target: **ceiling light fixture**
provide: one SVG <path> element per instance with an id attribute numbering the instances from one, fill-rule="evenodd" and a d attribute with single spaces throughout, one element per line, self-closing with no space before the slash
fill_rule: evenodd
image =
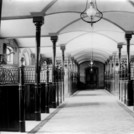
<path id="1" fill-rule="evenodd" d="M 102 12 L 98 10 L 96 2 L 96 0 L 92 1 L 94 0 L 92 0 L 89 2 L 87 1 L 89 0 L 87 0 L 86 7 L 84 11 L 80 14 L 81 19 L 86 22 L 91 24 L 92 27 L 93 23 L 95 23 L 101 20 L 103 16 L 103 13 Z"/>
<path id="2" fill-rule="evenodd" d="M 93 67 L 94 66 L 93 53 L 93 49 L 92 49 L 90 62 L 90 66 Z"/>

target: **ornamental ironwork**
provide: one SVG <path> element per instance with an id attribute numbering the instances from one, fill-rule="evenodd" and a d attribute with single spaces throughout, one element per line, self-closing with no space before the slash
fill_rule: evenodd
<path id="1" fill-rule="evenodd" d="M 35 83 L 35 66 L 28 66 L 24 67 L 24 83 L 26 84 Z"/>
<path id="2" fill-rule="evenodd" d="M 0 85 L 14 84 L 18 84 L 18 73 L 19 71 L 17 67 L 12 67 L 6 68 L 2 66 L 0 68 Z"/>

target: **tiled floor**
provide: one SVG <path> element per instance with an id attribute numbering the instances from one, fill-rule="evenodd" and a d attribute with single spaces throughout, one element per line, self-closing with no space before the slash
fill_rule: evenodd
<path id="1" fill-rule="evenodd" d="M 40 129 L 38 130 L 37 134 L 134 134 L 134 119 L 130 113 L 117 103 L 117 100 L 113 96 L 109 94 L 104 90 L 95 90 L 91 91 L 87 90 L 86 91 L 82 91 L 78 92 L 75 96 L 72 97 L 67 100 L 65 106 L 51 119 Z"/>
<path id="2" fill-rule="evenodd" d="M 116 98 L 108 93 L 107 91 L 103 90 L 86 90 L 84 91 L 79 91 L 72 97 L 68 98 L 62 106 L 52 112 L 49 116 L 45 117 L 44 118 L 35 128 L 28 132 L 34 134 L 34 133 L 41 134 L 134 134 L 134 113 L 129 110 L 119 103 L 118 102 Z M 30 130 L 32 127 L 28 129 Z"/>

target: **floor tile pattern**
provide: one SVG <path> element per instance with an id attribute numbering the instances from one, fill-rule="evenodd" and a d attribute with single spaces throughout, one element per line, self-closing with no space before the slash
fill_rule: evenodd
<path id="1" fill-rule="evenodd" d="M 134 134 L 134 117 L 126 110 L 120 105 L 117 102 L 117 101 L 114 96 L 111 95 L 106 92 L 108 91 L 102 90 L 87 90 L 83 91 L 78 91 L 76 95 L 70 98 L 66 101 L 65 106 L 42 127 L 37 133 L 38 134 Z"/>

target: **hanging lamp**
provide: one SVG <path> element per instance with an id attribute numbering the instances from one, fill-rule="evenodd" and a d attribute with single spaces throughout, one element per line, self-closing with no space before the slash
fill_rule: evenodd
<path id="1" fill-rule="evenodd" d="M 89 2 L 87 1 L 89 0 L 87 0 L 86 4 L 86 8 L 85 9 L 80 15 L 80 16 L 83 21 L 91 24 L 92 27 L 93 25 L 93 24 L 101 20 L 103 16 L 103 13 L 100 11 L 99 10 L 97 7 L 96 0 L 92 1 L 94 0 L 92 0 Z"/>

